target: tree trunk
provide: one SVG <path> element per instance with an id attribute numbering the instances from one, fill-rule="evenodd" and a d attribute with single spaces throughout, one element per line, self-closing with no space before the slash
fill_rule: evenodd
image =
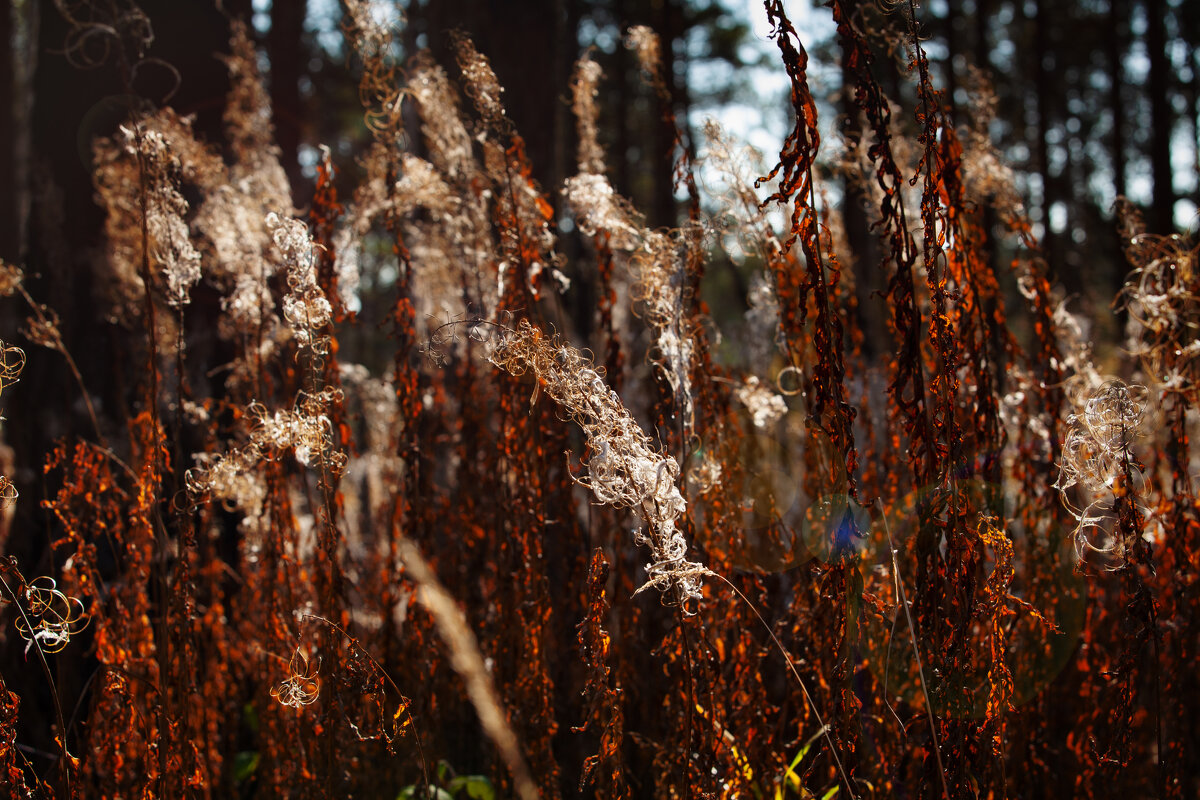
<path id="1" fill-rule="evenodd" d="M 994 87 L 995 79 L 994 67 L 988 33 L 989 27 L 992 23 L 992 0 L 977 0 L 973 44 L 976 64 L 985 74 Z M 990 245 L 993 239 L 997 222 L 997 215 L 994 205 L 989 201 L 984 205 L 980 223 L 984 234 L 987 238 L 987 243 L 981 243 L 993 273 L 999 275 L 1002 271 L 1002 261 L 999 249 Z"/>
<path id="2" fill-rule="evenodd" d="M 877 210 L 870 207 L 870 198 L 857 176 L 850 176 L 843 180 L 845 199 L 842 206 L 843 224 L 853 267 L 855 295 L 858 309 L 858 324 L 863 334 L 863 355 L 868 364 L 874 364 L 877 358 L 890 352 L 891 348 L 885 323 L 889 317 L 883 293 L 886 289 L 886 272 L 882 264 L 882 257 L 877 233 L 870 229 Z M 854 99 L 854 76 L 843 57 L 843 91 L 841 97 L 843 120 L 843 133 L 849 146 L 857 145 L 861 141 L 860 113 Z M 856 11 L 854 24 L 861 24 L 861 13 Z"/>
<path id="3" fill-rule="evenodd" d="M 1189 41 L 1189 49 L 1192 54 L 1191 77 L 1188 87 L 1189 96 L 1190 120 L 1192 128 L 1192 141 L 1196 143 L 1193 149 L 1193 181 L 1192 200 L 1196 209 L 1200 211 L 1200 36 L 1197 40 Z M 1200 26 L 1199 19 L 1190 28 L 1195 36 L 1196 29 Z"/>
<path id="4" fill-rule="evenodd" d="M 1175 197 L 1172 181 L 1171 148 L 1170 139 L 1174 120 L 1170 102 L 1171 82 L 1171 68 L 1166 51 L 1166 26 L 1167 4 L 1162 0 L 1145 0 L 1148 23 L 1146 42 L 1150 66 L 1148 90 L 1151 108 L 1151 130 L 1150 155 L 1153 183 L 1153 192 L 1151 212 L 1151 228 L 1155 233 L 1167 234 L 1174 231 L 1173 212 Z"/>
<path id="5" fill-rule="evenodd" d="M 1062 263 L 1059 238 L 1052 226 L 1051 213 L 1053 207 L 1059 200 L 1056 182 L 1051 174 L 1049 133 L 1051 129 L 1050 110 L 1058 95 L 1051 77 L 1051 63 L 1054 58 L 1050 38 L 1051 22 L 1046 0 L 1037 0 L 1033 28 L 1033 38 L 1037 147 L 1037 169 L 1041 185 L 1041 207 L 1044 230 L 1043 245 L 1052 273 L 1063 279 L 1073 291 L 1078 289 L 1077 281 L 1064 280 L 1074 276 L 1061 275 Z"/>
<path id="6" fill-rule="evenodd" d="M 0 174 L 9 176 L 10 188 L 0 192 L 0 259 L 15 260 L 20 256 L 18 217 L 19 196 L 23 193 L 23 185 L 17 180 L 16 167 L 18 161 L 16 151 L 16 137 L 18 128 L 16 108 L 17 86 L 15 24 L 16 8 L 10 3 L 0 12 Z"/>
<path id="7" fill-rule="evenodd" d="M 298 155 L 299 146 L 303 138 L 303 127 L 307 116 L 300 90 L 300 80 L 306 71 L 306 50 L 303 43 L 303 27 L 307 12 L 307 0 L 290 0 L 283 2 L 276 1 L 272 4 L 270 29 L 266 37 L 266 49 L 270 64 L 269 85 L 277 143 L 281 151 L 281 162 L 288 176 L 294 201 L 300 207 L 306 206 L 311 190 L 310 182 L 302 177 Z"/>
<path id="8" fill-rule="evenodd" d="M 0 258 L 18 262 L 24 257 L 26 249 L 26 228 L 30 202 L 30 126 L 32 77 L 37 61 L 38 14 L 36 3 L 9 3 L 0 15 L 0 89 L 0 174 L 9 176 L 8 188 L 0 191 Z"/>
<path id="9" fill-rule="evenodd" d="M 673 163 L 678 155 L 675 150 L 676 128 L 686 125 L 686 111 L 680 111 L 675 78 L 676 44 L 675 38 L 681 27 L 678 18 L 680 12 L 673 0 L 667 0 L 658 6 L 653 26 L 660 39 L 662 59 L 661 69 L 662 77 L 670 96 L 668 108 L 660 108 L 663 117 L 655 128 L 654 149 L 652 156 L 655 167 L 654 200 L 651 206 L 651 224 L 658 226 L 673 226 L 678 224 L 677 206 L 674 193 Z M 668 111 L 678 114 L 673 121 L 668 118 Z"/>
<path id="10" fill-rule="evenodd" d="M 1127 34 L 1129 11 L 1128 0 L 1110 0 L 1107 45 L 1110 75 L 1109 101 L 1113 124 L 1113 131 L 1110 146 L 1115 194 L 1123 197 L 1128 191 L 1125 126 L 1126 118 L 1122 94 L 1125 83 L 1124 61 L 1127 51 Z"/>
<path id="11" fill-rule="evenodd" d="M 630 105 L 632 95 L 631 80 L 631 58 L 627 48 L 618 46 L 613 56 L 614 74 L 606 77 L 616 84 L 616 107 L 613 122 L 615 128 L 613 151 L 608 154 L 613 183 L 617 190 L 627 197 L 632 197 L 631 176 L 629 161 L 630 135 L 629 125 L 630 121 L 626 112 Z M 614 14 L 622 35 L 628 18 L 627 0 L 614 0 Z"/>
<path id="12" fill-rule="evenodd" d="M 959 17 L 957 3 L 951 2 L 946 5 L 946 14 L 944 22 L 945 38 L 947 50 L 946 67 L 946 93 L 943 105 L 953 110 L 957 104 L 956 96 L 958 85 L 956 70 L 956 58 L 959 53 L 959 43 L 956 29 Z"/>

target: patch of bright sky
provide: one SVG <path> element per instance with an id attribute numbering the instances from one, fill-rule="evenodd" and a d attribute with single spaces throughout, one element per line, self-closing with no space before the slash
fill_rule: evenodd
<path id="1" fill-rule="evenodd" d="M 688 117 L 691 128 L 699 135 L 707 118 L 715 119 L 735 141 L 754 147 L 772 164 L 795 119 L 788 99 L 789 85 L 762 1 L 758 0 L 724 0 L 723 5 L 733 21 L 748 24 L 751 34 L 741 46 L 740 59 L 751 66 L 742 67 L 742 84 L 751 90 L 727 102 L 693 106 Z M 831 40 L 836 33 L 831 13 L 808 0 L 785 0 L 785 10 L 805 48 L 814 54 L 818 44 Z M 833 111 L 828 95 L 841 84 L 837 65 L 814 56 L 810 62 L 809 83 L 821 109 L 820 126 L 826 156 L 837 146 Z M 337 0 L 309 0 L 307 27 L 322 48 L 333 55 L 342 52 L 342 9 Z M 714 89 L 729 85 L 735 78 L 732 67 L 724 62 L 696 57 L 689 64 L 688 82 L 702 94 L 706 88 Z M 1149 59 L 1139 35 L 1147 25 L 1143 9 L 1134 6 L 1130 24 L 1135 37 L 1124 65 L 1127 80 L 1138 86 L 1148 80 Z M 1194 167 L 1196 143 L 1187 139 L 1182 126 L 1176 132 L 1172 156 L 1177 175 L 1188 175 Z M 1153 189 L 1144 164 L 1131 163 L 1129 194 L 1137 202 L 1148 203 Z M 613 28 L 606 26 L 588 28 L 592 20 L 583 20 L 582 40 L 590 40 L 600 49 L 609 53 L 619 45 Z M 371 9 L 386 26 L 400 25 L 402 17 L 394 2 L 371 2 Z M 1176 206 L 1176 222 L 1188 229 L 1196 227 L 1199 208 L 1184 198 Z M 252 0 L 254 26 L 261 34 L 269 28 L 271 0 Z M 1002 62 L 1013 57 L 1011 42 L 1002 37 L 993 56 Z M 1112 189 L 1106 172 L 1092 189 L 1102 197 Z M 1174 52 L 1170 55 L 1177 68 L 1185 65 L 1187 55 Z M 1003 7 L 1002 14 L 1011 14 L 1009 7 Z M 1192 187 L 1176 186 L 1183 193 Z M 934 0 L 938 6 L 949 0 Z"/>
<path id="2" fill-rule="evenodd" d="M 750 180 L 765 174 L 776 161 L 785 138 L 794 126 L 795 115 L 790 102 L 790 83 L 763 4 L 758 0 L 728 0 L 723 4 L 731 17 L 749 27 L 750 34 L 743 43 L 739 55 L 743 63 L 741 79 L 742 93 L 729 102 L 693 106 L 689 111 L 689 125 L 697 141 L 697 150 L 701 157 L 697 176 L 703 198 L 710 200 L 721 196 L 726 189 L 725 178 L 707 167 L 702 158 L 707 147 L 703 132 L 706 120 L 716 121 L 734 144 L 749 147 L 754 153 L 742 155 L 740 171 L 748 171 L 742 178 Z M 810 55 L 808 78 L 810 88 L 819 106 L 818 122 L 825 156 L 840 148 L 840 140 L 835 134 L 835 117 L 832 106 L 825 102 L 830 91 L 840 86 L 840 73 L 837 65 L 815 56 L 817 46 L 835 35 L 836 27 L 828 10 L 815 7 L 811 0 L 793 0 L 785 3 L 785 11 L 801 43 Z M 689 63 L 688 83 L 695 91 L 694 96 L 732 83 L 734 68 L 726 62 L 693 58 Z M 767 216 L 777 231 L 786 228 L 783 209 L 773 207 Z M 763 186 L 758 195 L 764 200 L 771 190 Z"/>
<path id="3" fill-rule="evenodd" d="M 259 34 L 263 34 L 267 33 L 270 27 L 270 11 L 273 0 L 252 0 L 252 14 L 251 23 L 254 28 Z"/>
<path id="4" fill-rule="evenodd" d="M 772 160 L 793 124 L 793 114 L 789 101 L 789 82 L 780 58 L 777 44 L 770 38 L 771 28 L 763 2 L 756 0 L 730 0 L 724 5 L 734 20 L 749 24 L 751 35 L 742 45 L 741 58 L 745 63 L 762 65 L 743 67 L 749 74 L 744 76 L 746 85 L 753 87 L 754 95 L 727 103 L 691 108 L 689 121 L 693 130 L 702 130 L 706 119 L 713 118 L 735 139 L 756 148 Z M 811 0 L 794 0 L 785 4 L 785 10 L 805 48 L 810 49 L 834 35 L 835 27 L 828 10 L 815 9 Z M 693 61 L 689 69 L 688 82 L 700 92 L 707 87 L 729 82 L 731 69 L 728 64 L 706 61 Z M 823 82 L 822 68 L 834 65 L 820 65 L 815 58 L 810 65 L 810 83 L 815 95 L 820 93 L 820 86 Z"/>
<path id="5" fill-rule="evenodd" d="M 341 27 L 342 13 L 337 3 L 330 0 L 311 0 L 309 6 L 307 26 L 314 36 L 319 46 L 328 53 L 335 54 L 341 54 L 344 41 Z"/>
<path id="6" fill-rule="evenodd" d="M 315 38 L 318 45 L 326 52 L 332 54 L 341 54 L 344 43 L 342 30 L 343 12 L 338 0 L 308 0 L 306 28 Z M 402 11 L 393 3 L 374 2 L 370 4 L 372 16 L 386 26 L 397 27 L 402 23 Z"/>
<path id="7" fill-rule="evenodd" d="M 751 34 L 739 54 L 745 63 L 763 65 L 746 67 L 745 84 L 753 88 L 755 95 L 728 103 L 693 108 L 689 122 L 699 131 L 708 117 L 715 118 L 733 137 L 766 153 L 777 152 L 792 123 L 792 112 L 788 103 L 788 79 L 779 58 L 778 47 L 770 37 L 771 28 L 764 5 L 760 0 L 727 0 L 725 7 L 734 21 L 749 24 Z M 815 9 L 812 0 L 793 0 L 785 3 L 785 9 L 805 48 L 833 37 L 835 29 L 830 12 L 824 9 Z M 342 46 L 341 20 L 342 12 L 337 0 L 309 0 L 307 27 L 322 48 L 331 53 L 339 53 Z M 727 84 L 732 78 L 730 65 L 708 60 L 694 60 L 687 80 L 699 89 Z M 401 14 L 392 2 L 373 2 L 370 6 L 381 22 L 390 27 L 401 24 Z M 272 0 L 253 0 L 254 26 L 264 33 L 270 23 L 269 12 Z M 610 52 L 618 43 L 609 28 L 591 30 L 591 37 L 600 49 Z M 819 65 L 815 59 L 810 71 L 815 95 L 819 94 L 823 68 L 833 70 L 830 76 L 837 80 L 834 65 Z"/>

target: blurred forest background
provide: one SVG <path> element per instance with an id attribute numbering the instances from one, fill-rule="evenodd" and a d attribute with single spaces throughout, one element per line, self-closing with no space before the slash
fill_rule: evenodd
<path id="1" fill-rule="evenodd" d="M 1123 194 L 1145 209 L 1150 231 L 1194 230 L 1200 198 L 1200 4 L 1178 0 L 1020 0 L 935 0 L 919 4 L 918 16 L 937 83 L 960 113 L 977 72 L 995 88 L 996 108 L 990 132 L 1015 174 L 1054 276 L 1084 304 L 1106 305 L 1125 279 L 1125 268 L 1110 207 Z M 450 30 L 464 30 L 491 61 L 506 92 L 505 105 L 526 142 L 535 177 L 543 187 L 558 187 L 570 173 L 576 145 L 569 105 L 569 80 L 577 56 L 592 47 L 606 74 L 600 121 L 614 187 L 647 213 L 651 225 L 676 224 L 680 208 L 672 189 L 670 153 L 673 134 L 620 38 L 631 24 L 653 27 L 665 44 L 676 116 L 691 129 L 686 144 L 695 150 L 698 129 L 709 114 L 768 152 L 787 130 L 787 89 L 758 3 L 747 0 L 522 0 L 412 0 L 378 4 L 381 17 L 404 18 L 401 59 L 423 47 L 449 65 Z M 77 264 L 97 243 L 103 213 L 92 200 L 89 151 L 93 137 L 110 135 L 127 110 L 118 69 L 83 69 L 63 55 L 67 30 L 54 1 L 11 0 L 0 20 L 0 43 L 5 49 L 0 81 L 0 257 L 29 264 L 51 281 L 50 306 L 73 303 L 68 340 L 96 341 Z M 356 185 L 355 158 L 370 144 L 358 96 L 358 68 L 341 32 L 342 10 L 334 0 L 150 0 L 142 4 L 153 25 L 154 43 L 133 85 L 140 96 L 196 116 L 195 131 L 216 142 L 229 75 L 217 55 L 228 50 L 230 19 L 251 19 L 269 84 L 278 143 L 300 208 L 313 191 L 318 144 L 330 145 L 344 186 Z M 853 99 L 843 95 L 832 23 L 825 10 L 800 0 L 787 5 L 814 60 L 814 92 L 832 113 L 849 109 Z M 891 0 L 861 2 L 876 17 L 871 33 L 882 47 L 902 40 L 903 17 L 884 13 Z M 854 202 L 846 203 L 848 235 L 855 249 L 873 244 Z M 897 78 L 904 68 L 888 71 L 887 93 L 907 106 L 915 87 Z M 593 305 L 585 277 L 572 294 L 580 309 Z M 572 262 L 570 236 L 561 244 Z"/>

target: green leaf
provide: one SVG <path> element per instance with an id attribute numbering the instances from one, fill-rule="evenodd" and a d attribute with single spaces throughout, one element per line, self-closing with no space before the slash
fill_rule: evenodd
<path id="1" fill-rule="evenodd" d="M 837 795 L 840 789 L 840 785 L 835 785 L 822 796 L 821 800 L 830 800 Z"/>
<path id="2" fill-rule="evenodd" d="M 455 777 L 447 786 L 450 792 L 456 796 L 461 791 L 465 790 L 465 796 L 471 800 L 495 800 L 495 791 L 489 780 L 485 776 L 477 775 Z"/>
<path id="3" fill-rule="evenodd" d="M 793 759 L 788 769 L 789 772 L 795 769 L 797 765 L 801 762 L 808 753 L 814 743 L 829 730 L 829 726 L 825 725 L 810 737 Z"/>
<path id="4" fill-rule="evenodd" d="M 454 800 L 453 796 L 445 790 L 437 787 L 430 786 L 428 791 L 422 791 L 422 787 L 416 784 L 402 788 L 396 800 L 435 800 Z"/>
<path id="5" fill-rule="evenodd" d="M 245 703 L 242 709 L 243 722 L 250 731 L 257 734 L 259 730 L 259 719 L 255 708 L 252 703 Z"/>
<path id="6" fill-rule="evenodd" d="M 797 766 L 798 766 L 808 753 L 812 743 L 812 740 L 811 740 L 801 748 L 790 763 L 787 772 L 793 772 Z"/>
<path id="7" fill-rule="evenodd" d="M 235 781 L 239 783 L 246 781 L 255 773 L 260 762 L 260 753 L 256 751 L 244 751 L 236 753 L 233 765 Z"/>

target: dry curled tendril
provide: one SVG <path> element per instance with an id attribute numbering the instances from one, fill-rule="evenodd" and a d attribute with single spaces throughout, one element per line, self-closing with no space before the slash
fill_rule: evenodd
<path id="1" fill-rule="evenodd" d="M 36 643 L 44 653 L 56 653 L 64 649 L 72 637 L 85 629 L 90 620 L 82 600 L 69 596 L 58 590 L 55 580 L 44 575 L 28 582 L 23 593 L 26 609 L 17 618 L 15 623 L 20 636 L 27 641 L 26 654 Z"/>
<path id="2" fill-rule="evenodd" d="M 293 653 L 289 663 L 289 677 L 271 689 L 271 695 L 282 705 L 298 709 L 311 704 L 318 699 L 320 691 L 320 680 L 318 676 L 321 660 L 319 656 L 311 661 L 297 648 Z"/>
<path id="3" fill-rule="evenodd" d="M 24 351 L 19 347 L 8 345 L 0 340 L 0 394 L 8 386 L 17 382 L 25 364 L 26 358 Z"/>
<path id="4" fill-rule="evenodd" d="M 1117 514 L 1117 501 L 1122 498 L 1132 503 L 1142 517 L 1150 515 L 1138 497 L 1144 482 L 1142 467 L 1133 454 L 1134 443 L 1140 437 L 1148 391 L 1145 387 L 1110 380 L 1092 393 L 1081 412 L 1068 417 L 1069 430 L 1063 445 L 1059 479 L 1055 485 L 1062 495 L 1064 504 L 1078 522 L 1074 536 L 1081 557 L 1090 552 L 1123 556 L 1124 543 L 1109 531 Z M 1081 504 L 1070 492 L 1077 486 L 1084 500 Z"/>
<path id="5" fill-rule="evenodd" d="M 25 364 L 25 353 L 21 348 L 8 345 L 0 340 L 0 394 L 6 386 L 18 381 L 21 372 Z M 0 509 L 6 508 L 18 498 L 18 492 L 16 488 L 6 476 L 0 476 Z M 4 419 L 1 415 L 0 420 Z"/>
<path id="6" fill-rule="evenodd" d="M 0 509 L 6 508 L 18 498 L 19 494 L 16 488 L 7 477 L 0 476 Z"/>

